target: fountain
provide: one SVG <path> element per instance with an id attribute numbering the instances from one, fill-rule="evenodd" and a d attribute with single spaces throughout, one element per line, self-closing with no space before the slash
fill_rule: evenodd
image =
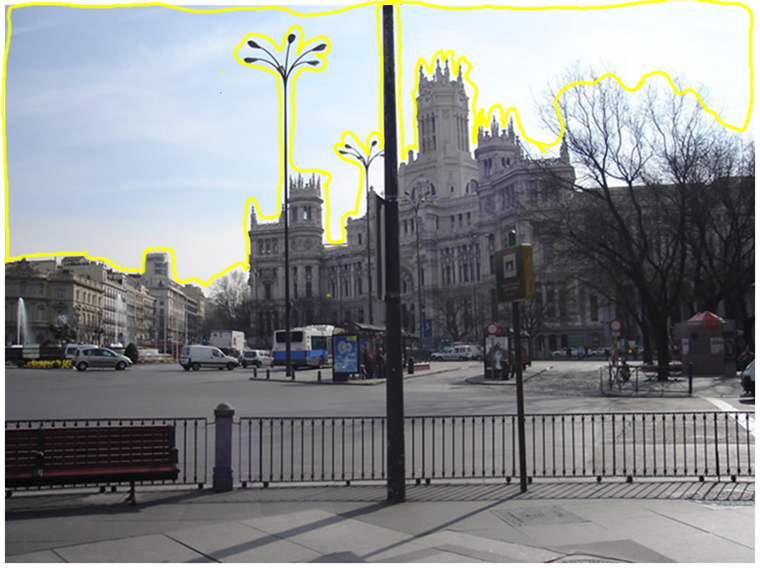
<path id="1" fill-rule="evenodd" d="M 17 306 L 17 345 L 20 346 L 31 344 L 33 339 L 31 330 L 29 325 L 26 307 L 23 298 L 18 297 Z"/>

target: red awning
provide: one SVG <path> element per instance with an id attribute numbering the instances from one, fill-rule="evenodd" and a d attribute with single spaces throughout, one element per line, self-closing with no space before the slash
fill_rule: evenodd
<path id="1" fill-rule="evenodd" d="M 686 322 L 691 325 L 701 325 L 710 330 L 718 330 L 725 321 L 724 319 L 709 311 L 705 311 L 696 314 Z"/>

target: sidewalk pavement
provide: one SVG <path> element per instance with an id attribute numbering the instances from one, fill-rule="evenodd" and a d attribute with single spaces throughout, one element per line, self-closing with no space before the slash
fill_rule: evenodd
<path id="1" fill-rule="evenodd" d="M 100 494 L 90 490 L 18 493 L 6 501 L 6 562 L 442 562 L 754 562 L 754 482 L 637 481 L 629 484 L 611 480 L 600 483 L 585 481 L 537 481 L 522 495 L 517 484 L 478 483 L 407 486 L 407 501 L 393 505 L 386 503 L 386 485 L 256 487 L 221 493 L 180 488 L 138 488 L 136 507 L 122 502 L 125 492 Z"/>

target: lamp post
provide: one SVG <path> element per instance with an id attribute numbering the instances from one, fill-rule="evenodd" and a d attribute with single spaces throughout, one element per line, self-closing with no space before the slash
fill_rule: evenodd
<path id="1" fill-rule="evenodd" d="M 470 258 L 472 259 L 470 275 L 473 285 L 472 314 L 473 330 L 476 341 L 480 342 L 480 324 L 477 309 L 477 279 L 476 281 L 477 268 L 480 256 L 479 245 L 478 247 L 480 235 L 474 230 L 469 232 L 467 237 L 470 244 Z"/>
<path id="2" fill-rule="evenodd" d="M 424 186 L 419 185 L 412 193 L 405 192 L 407 199 L 414 211 L 415 215 L 415 227 L 416 245 L 417 267 L 418 289 L 419 319 L 419 328 L 420 346 L 421 348 L 423 337 L 423 301 L 422 278 L 422 272 L 420 254 L 420 221 L 418 213 L 421 206 L 432 194 L 429 186 Z"/>
<path id="3" fill-rule="evenodd" d="M 264 51 L 269 58 L 258 58 L 248 57 L 244 58 L 245 63 L 263 63 L 273 68 L 281 78 L 283 87 L 283 163 L 284 227 L 285 315 L 286 351 L 286 376 L 292 376 L 291 366 L 290 299 L 289 233 L 288 178 L 288 83 L 292 73 L 296 68 L 306 65 L 315 67 L 319 65 L 319 60 L 302 61 L 304 57 L 310 53 L 324 51 L 328 45 L 322 43 L 304 52 L 291 63 L 289 59 L 291 46 L 297 37 L 292 33 L 287 36 L 287 44 L 284 65 L 269 51 L 251 39 L 247 43 L 252 49 Z"/>
<path id="4" fill-rule="evenodd" d="M 379 156 L 384 156 L 383 151 L 379 151 L 373 155 L 373 151 L 377 144 L 377 140 L 373 140 L 370 145 L 370 150 L 366 156 L 348 144 L 345 144 L 345 149 L 340 149 L 338 153 L 348 156 L 359 161 L 364 168 L 365 172 L 366 202 L 366 221 L 367 227 L 366 238 L 367 260 L 368 292 L 368 323 L 373 324 L 372 297 L 371 249 L 370 200 L 369 169 L 373 160 Z"/>

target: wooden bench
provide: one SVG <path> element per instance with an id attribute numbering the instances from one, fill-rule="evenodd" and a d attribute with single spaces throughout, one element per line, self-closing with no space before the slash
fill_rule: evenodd
<path id="1" fill-rule="evenodd" d="M 130 482 L 130 490 L 127 500 L 135 505 L 135 481 L 177 480 L 179 474 L 177 449 L 175 445 L 175 429 L 173 425 L 132 425 L 128 426 L 106 426 L 58 427 L 30 429 L 5 429 L 5 480 L 7 497 L 12 496 L 12 489 L 49 487 L 85 484 L 106 484 L 122 482 Z"/>

